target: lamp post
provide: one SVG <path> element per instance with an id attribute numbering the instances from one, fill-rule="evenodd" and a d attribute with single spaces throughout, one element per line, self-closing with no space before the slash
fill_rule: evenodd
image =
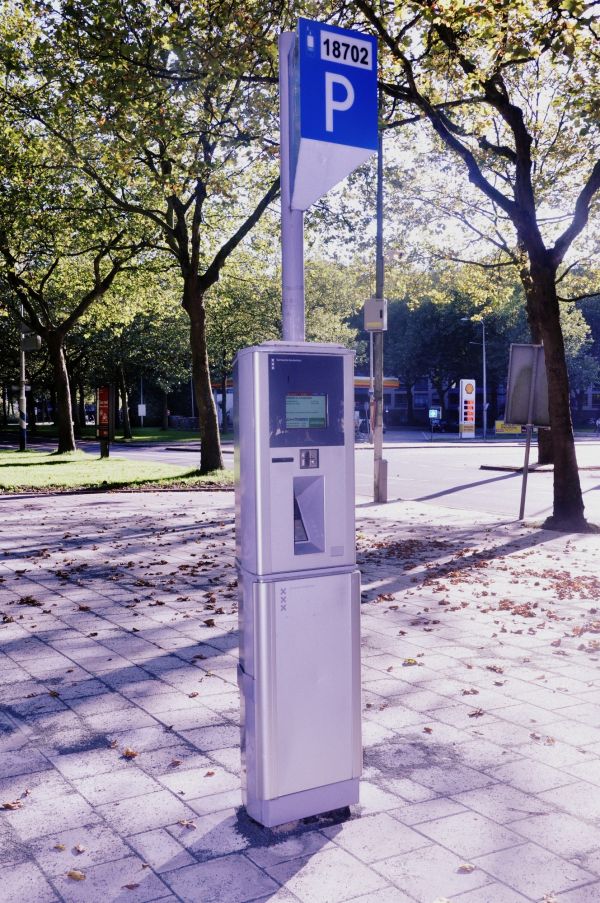
<path id="1" fill-rule="evenodd" d="M 486 354 L 486 346 L 485 323 L 483 317 L 477 321 L 481 324 L 482 330 L 482 363 L 483 377 L 482 381 L 483 397 L 483 416 L 482 420 L 483 426 L 483 439 L 486 440 L 487 436 L 487 377 Z M 471 317 L 462 317 L 461 322 L 475 322 Z"/>

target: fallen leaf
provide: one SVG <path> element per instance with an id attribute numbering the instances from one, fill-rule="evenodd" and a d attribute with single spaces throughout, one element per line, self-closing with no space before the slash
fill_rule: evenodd
<path id="1" fill-rule="evenodd" d="M 211 777 L 215 775 L 215 772 L 213 771 L 207 771 L 204 776 L 205 777 Z"/>
<path id="2" fill-rule="evenodd" d="M 468 717 L 473 718 L 477 718 L 482 716 L 486 714 L 485 713 L 480 707 L 472 712 L 468 713 Z"/>
<path id="3" fill-rule="evenodd" d="M 403 666 L 411 666 L 416 665 L 418 664 L 415 658 L 408 658 L 403 660 Z"/>
<path id="4" fill-rule="evenodd" d="M 458 873 L 470 873 L 474 871 L 476 867 L 472 864 L 468 863 L 462 863 L 458 868 Z"/>
<path id="5" fill-rule="evenodd" d="M 189 699 L 190 698 L 194 698 L 198 696 L 200 694 L 196 691 L 194 691 L 188 694 Z"/>
<path id="6" fill-rule="evenodd" d="M 194 821 L 190 819 L 183 819 L 178 821 L 178 825 L 179 824 L 184 827 L 190 829 L 196 829 L 196 825 Z"/>
<path id="7" fill-rule="evenodd" d="M 80 844 L 76 844 L 73 848 L 74 852 L 78 853 L 76 854 L 81 854 L 85 852 L 86 848 Z"/>
<path id="8" fill-rule="evenodd" d="M 82 881 L 86 879 L 86 875 L 81 871 L 76 869 L 71 869 L 73 870 L 68 871 L 67 876 L 73 880 L 78 881 Z"/>
<path id="9" fill-rule="evenodd" d="M 427 726 L 423 728 L 423 732 L 428 734 L 432 734 L 433 732 L 433 728 Z"/>
<path id="10" fill-rule="evenodd" d="M 140 886 L 139 883 L 130 883 L 123 885 L 122 888 L 125 889 L 132 890 L 137 888 Z"/>
<path id="11" fill-rule="evenodd" d="M 182 760 L 173 758 L 171 761 L 169 766 L 176 767 L 182 764 Z"/>
<path id="12" fill-rule="evenodd" d="M 61 852 L 66 850 L 66 846 L 61 843 L 57 843 L 54 845 L 54 849 Z"/>
<path id="13" fill-rule="evenodd" d="M 132 759 L 138 756 L 138 752 L 130 747 L 126 746 L 122 753 L 123 757 L 127 758 L 128 759 Z"/>
<path id="14" fill-rule="evenodd" d="M 9 801 L 3 803 L 1 808 L 5 810 L 16 810 L 21 809 L 23 805 L 21 800 L 15 800 L 13 801 Z"/>
<path id="15" fill-rule="evenodd" d="M 109 748 L 114 749 L 118 748 L 118 741 L 116 740 L 114 740 L 109 743 Z"/>

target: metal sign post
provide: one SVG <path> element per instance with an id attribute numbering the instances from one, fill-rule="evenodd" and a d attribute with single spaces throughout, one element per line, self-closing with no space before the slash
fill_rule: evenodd
<path id="1" fill-rule="evenodd" d="M 96 412 L 97 436 L 100 442 L 100 458 L 109 457 L 110 451 L 111 413 L 111 387 L 107 385 L 98 388 L 96 398 Z"/>
<path id="2" fill-rule="evenodd" d="M 303 211 L 291 209 L 292 175 L 291 143 L 290 90 L 290 57 L 297 40 L 295 33 L 286 32 L 279 35 L 278 43 L 279 47 L 280 133 L 281 225 L 282 257 L 282 336 L 284 341 L 305 341 L 304 259 L 303 232 Z"/>
<path id="3" fill-rule="evenodd" d="M 383 457 L 383 342 L 384 331 L 387 327 L 387 310 L 384 298 L 383 215 L 383 152 L 382 135 L 379 131 L 378 138 L 377 184 L 376 217 L 377 222 L 376 241 L 376 282 L 375 297 L 385 310 L 385 316 L 381 316 L 385 322 L 382 329 L 375 332 L 372 337 L 375 381 L 374 386 L 374 402 L 375 406 L 374 429 L 374 502 L 379 503 L 387 502 L 388 495 L 387 486 L 387 461 Z"/>
<path id="4" fill-rule="evenodd" d="M 23 341 L 24 335 L 21 331 L 20 340 L 20 365 L 19 388 L 19 451 L 25 451 L 27 447 L 27 418 L 26 395 L 26 365 L 25 350 Z"/>

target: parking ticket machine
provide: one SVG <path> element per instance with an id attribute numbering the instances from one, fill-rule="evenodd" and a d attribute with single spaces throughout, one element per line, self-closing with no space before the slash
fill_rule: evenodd
<path id="1" fill-rule="evenodd" d="M 353 376 L 353 353 L 338 345 L 274 342 L 241 350 L 236 357 L 234 417 L 236 489 L 236 551 L 240 589 L 240 666 L 243 796 L 248 813 L 261 824 L 271 826 L 356 803 L 362 760 L 360 725 L 360 576 L 355 564 Z"/>

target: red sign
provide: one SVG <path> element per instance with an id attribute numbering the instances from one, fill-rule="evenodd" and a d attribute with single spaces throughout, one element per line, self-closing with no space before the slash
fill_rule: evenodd
<path id="1" fill-rule="evenodd" d="M 98 438 L 109 438 L 110 420 L 110 386 L 103 386 L 98 388 L 97 393 L 97 434 Z"/>

